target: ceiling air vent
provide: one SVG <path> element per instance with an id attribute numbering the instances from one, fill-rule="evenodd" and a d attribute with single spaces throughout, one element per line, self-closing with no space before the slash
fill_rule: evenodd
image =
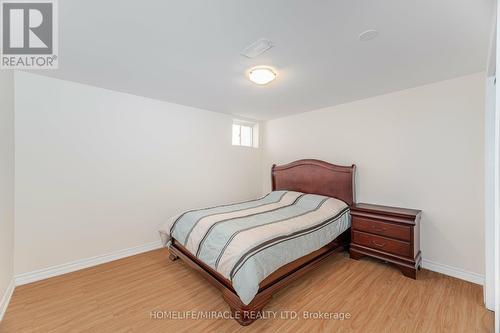
<path id="1" fill-rule="evenodd" d="M 245 48 L 241 53 L 241 55 L 246 57 L 249 58 L 254 58 L 260 55 L 275 46 L 274 45 L 273 42 L 267 39 L 259 39 Z"/>

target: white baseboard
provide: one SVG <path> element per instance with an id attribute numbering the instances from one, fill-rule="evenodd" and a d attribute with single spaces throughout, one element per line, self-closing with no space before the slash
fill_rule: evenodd
<path id="1" fill-rule="evenodd" d="M 110 253 L 93 257 L 78 260 L 63 264 L 25 273 L 15 275 L 15 285 L 18 286 L 38 281 L 52 277 L 72 272 L 86 268 L 109 262 L 130 256 L 157 249 L 162 247 L 161 241 L 157 241 L 155 242 L 149 243 L 142 245 L 120 250 Z"/>
<path id="2" fill-rule="evenodd" d="M 424 259 L 422 261 L 422 267 L 426 269 L 440 273 L 460 279 L 471 282 L 477 284 L 484 285 L 485 278 L 484 275 L 479 274 L 472 272 L 466 271 L 458 268 L 443 264 Z"/>
<path id="3" fill-rule="evenodd" d="M 14 279 L 12 279 L 4 293 L 0 301 L 0 321 L 2 320 L 4 315 L 6 311 L 11 298 L 14 291 L 15 287 Z"/>
<path id="4" fill-rule="evenodd" d="M 16 286 L 38 281 L 52 277 L 72 272 L 116 260 L 130 256 L 154 250 L 162 247 L 161 241 L 157 241 L 126 249 L 120 250 L 107 254 L 79 260 L 30 272 L 15 275 L 14 280 Z M 467 271 L 451 266 L 424 259 L 423 258 L 422 265 L 423 268 L 467 281 L 478 284 L 484 285 L 485 276 L 483 275 Z M 11 283 L 0 304 L 0 315 L 2 315 L 11 296 L 14 288 L 14 283 Z"/>

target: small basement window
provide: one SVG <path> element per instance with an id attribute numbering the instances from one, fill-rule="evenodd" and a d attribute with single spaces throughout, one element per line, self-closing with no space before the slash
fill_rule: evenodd
<path id="1" fill-rule="evenodd" d="M 258 124 L 249 122 L 242 121 L 238 121 L 234 120 L 232 127 L 232 145 L 237 146 L 253 147 L 256 148 L 258 147 Z"/>

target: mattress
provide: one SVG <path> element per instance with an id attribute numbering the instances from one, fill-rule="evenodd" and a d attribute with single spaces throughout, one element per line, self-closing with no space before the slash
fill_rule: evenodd
<path id="1" fill-rule="evenodd" d="M 231 281 L 234 289 L 244 304 L 249 304 L 258 292 L 260 282 L 279 268 L 328 244 L 350 227 L 350 217 L 348 205 L 340 200 L 329 197 L 292 191 L 274 191 L 259 199 L 233 204 L 190 210 L 176 216 L 166 223 L 160 231 L 164 246 L 168 246 L 173 237 L 196 257 Z"/>

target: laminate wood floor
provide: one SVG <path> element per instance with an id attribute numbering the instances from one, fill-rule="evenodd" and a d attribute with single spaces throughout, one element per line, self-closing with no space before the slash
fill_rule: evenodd
<path id="1" fill-rule="evenodd" d="M 406 278 L 395 268 L 372 259 L 352 260 L 344 253 L 335 254 L 324 261 L 318 269 L 306 275 L 276 295 L 265 309 L 268 318 L 258 320 L 250 326 L 242 327 L 231 319 L 166 319 L 167 314 L 181 316 L 183 311 L 208 316 L 207 311 L 214 311 L 216 316 L 224 316 L 228 308 L 220 296 L 219 291 L 179 260 L 171 263 L 166 249 L 161 249 L 23 286 L 16 288 L 4 319 L 0 324 L 0 333 L 16 332 L 111 332 L 364 332 L 493 332 L 493 313 L 483 307 L 481 286 L 424 270 L 420 271 L 416 281 Z M 330 316 L 340 313 L 349 314 L 350 319 L 306 319 L 305 314 L 318 315 L 326 313 Z M 293 316 L 297 315 L 297 319 L 281 319 L 285 315 Z"/>

